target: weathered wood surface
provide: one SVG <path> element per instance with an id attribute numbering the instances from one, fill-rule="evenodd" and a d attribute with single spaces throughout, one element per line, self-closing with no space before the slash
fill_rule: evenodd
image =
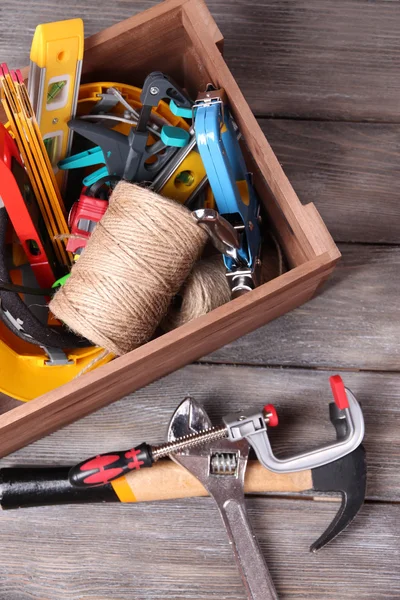
<path id="1" fill-rule="evenodd" d="M 251 520 L 282 600 L 314 599 L 319 600 L 384 600 L 400 598 L 399 560 L 400 366 L 400 248 L 381 245 L 400 243 L 399 185 L 399 67 L 398 36 L 400 17 L 398 2 L 355 0 L 297 0 L 281 3 L 271 0 L 250 4 L 244 0 L 209 0 L 208 4 L 225 38 L 225 56 L 254 112 L 260 117 L 282 117 L 278 120 L 261 119 L 261 125 L 303 202 L 314 201 L 337 241 L 374 244 L 342 244 L 343 261 L 317 298 L 292 313 L 204 359 L 213 363 L 240 363 L 253 366 L 192 365 L 2 460 L 0 465 L 69 463 L 91 454 L 142 441 L 161 442 L 172 411 L 187 393 L 202 401 L 216 422 L 227 411 L 275 402 L 279 410 L 282 425 L 272 433 L 275 451 L 289 453 L 321 442 L 333 434 L 326 409 L 329 397 L 328 376 L 338 369 L 363 404 L 367 426 L 366 443 L 368 454 L 368 502 L 353 525 L 335 542 L 315 557 L 308 553 L 308 546 L 331 521 L 338 504 L 298 498 L 249 498 L 248 503 Z M 162 503 L 33 509 L 1 513 L 0 600 L 101 600 L 210 599 L 244 600 L 243 590 L 220 519 L 210 499 Z M 0 58 L 13 66 L 28 65 L 30 44 L 35 26 L 40 22 L 83 16 L 87 36 L 158 2 L 151 0 L 109 2 L 90 0 L 67 3 L 56 0 L 37 2 L 2 0 L 0 10 Z M 0 399 L 0 413 L 15 405 L 14 400 Z M 323 122 L 331 119 L 351 122 Z M 369 120 L 377 123 L 354 123 Z"/>
<path id="2" fill-rule="evenodd" d="M 219 424 L 223 415 L 229 412 L 250 409 L 272 403 L 276 406 L 280 417 L 280 426 L 271 431 L 272 444 L 277 454 L 293 454 L 335 438 L 334 430 L 329 420 L 328 403 L 332 400 L 328 378 L 334 372 L 313 370 L 240 367 L 221 365 L 191 365 L 94 414 L 87 417 L 3 459 L 0 465 L 7 466 L 26 464 L 72 464 L 96 453 L 132 447 L 144 441 L 155 444 L 163 442 L 170 417 L 180 402 L 188 395 L 203 403 L 214 423 Z M 365 373 L 347 372 L 343 374 L 345 383 L 362 403 L 366 424 L 365 444 L 368 455 L 368 498 L 383 501 L 400 501 L 400 374 Z"/>
<path id="3" fill-rule="evenodd" d="M 282 3 L 271 0 L 249 4 L 248 0 L 209 0 L 208 5 L 225 37 L 225 54 L 226 60 L 256 115 L 352 120 L 399 121 L 399 87 L 398 79 L 400 63 L 398 44 L 400 17 L 397 2 L 358 0 L 319 0 L 294 0 Z M 125 1 L 108 3 L 91 0 L 66 3 L 59 0 L 45 0 L 39 3 L 22 0 L 1 0 L 1 17 L 11 35 L 2 34 L 0 42 L 0 56 L 14 66 L 26 65 L 33 31 L 39 22 L 84 16 L 86 35 L 94 33 L 157 3 L 153 0 Z"/>
<path id="4" fill-rule="evenodd" d="M 400 300 L 399 296 L 400 248 L 368 245 L 339 245 L 343 257 L 330 279 L 321 290 L 320 294 L 306 304 L 248 335 L 220 349 L 203 360 L 214 362 L 243 363 L 257 365 L 290 365 L 314 367 L 392 371 L 400 371 Z"/>
<path id="5" fill-rule="evenodd" d="M 400 176 L 400 126 L 392 124 L 371 123 L 318 122 L 312 121 L 260 119 L 260 123 L 265 134 L 302 202 L 314 202 L 335 240 L 339 242 L 400 243 L 400 187 L 398 183 Z"/>
<path id="6" fill-rule="evenodd" d="M 50 507 L 17 512 L 10 511 L 1 515 L 1 527 L 0 600 L 140 600 L 176 600 L 181 597 L 190 600 L 244 600 L 245 596 L 222 522 L 211 499 L 204 498 L 176 502 L 88 507 Z M 400 597 L 398 506 L 369 504 L 364 507 L 357 520 L 340 538 L 316 555 L 309 554 L 308 548 L 330 522 L 338 503 L 260 498 L 250 498 L 248 502 L 249 516 L 263 553 L 267 560 L 281 599 L 296 600 L 307 598 L 314 600 L 394 600 Z"/>

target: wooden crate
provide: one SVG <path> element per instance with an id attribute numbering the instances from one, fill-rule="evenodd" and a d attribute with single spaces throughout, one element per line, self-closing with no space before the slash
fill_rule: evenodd
<path id="1" fill-rule="evenodd" d="M 140 86 L 148 72 L 160 70 L 172 76 L 194 96 L 210 82 L 226 90 L 234 117 L 244 137 L 249 152 L 248 167 L 254 174 L 254 181 L 266 215 L 277 235 L 290 266 L 288 272 L 206 315 L 156 339 L 120 358 L 57 389 L 0 416 L 0 456 L 19 448 L 68 423 L 106 405 L 139 388 L 209 353 L 309 300 L 334 268 L 340 254 L 313 204 L 302 205 L 286 177 L 222 57 L 223 37 L 202 0 L 167 0 L 161 4 L 92 36 L 86 41 L 82 81 L 120 81 Z"/>

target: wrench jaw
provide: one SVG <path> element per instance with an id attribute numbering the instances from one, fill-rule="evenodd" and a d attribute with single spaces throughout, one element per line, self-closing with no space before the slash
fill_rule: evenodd
<path id="1" fill-rule="evenodd" d="M 173 461 L 183 466 L 199 479 L 210 493 L 214 495 L 210 488 L 218 488 L 226 475 L 213 474 L 211 464 L 213 456 L 224 454 L 236 454 L 236 468 L 234 478 L 244 483 L 244 477 L 249 451 L 249 446 L 246 440 L 241 440 L 233 444 L 227 438 L 204 446 L 197 446 L 169 456 Z M 187 397 L 178 407 L 173 415 L 169 424 L 167 436 L 168 442 L 172 442 L 180 438 L 211 429 L 212 423 L 205 410 L 196 400 Z M 215 481 L 215 485 L 205 483 L 212 474 L 211 482 Z"/>
<path id="2" fill-rule="evenodd" d="M 186 397 L 177 408 L 172 416 L 168 427 L 167 436 L 168 442 L 173 442 L 180 438 L 207 430 L 212 428 L 212 423 L 205 410 L 197 401 L 190 397 Z"/>

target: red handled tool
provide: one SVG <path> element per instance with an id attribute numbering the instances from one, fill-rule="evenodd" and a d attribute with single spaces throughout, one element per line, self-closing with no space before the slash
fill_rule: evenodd
<path id="1" fill-rule="evenodd" d="M 152 454 L 152 447 L 145 443 L 131 450 L 113 452 L 109 454 L 102 454 L 85 461 L 71 468 L 69 472 L 69 480 L 74 487 L 86 488 L 105 485 L 113 480 L 126 474 L 133 470 L 139 470 L 145 467 L 151 467 L 154 462 Z"/>
<path id="2" fill-rule="evenodd" d="M 73 486 L 81 488 L 104 485 L 132 471 L 137 471 L 146 467 L 150 467 L 159 459 L 187 448 L 205 444 L 211 441 L 228 437 L 229 433 L 227 426 L 211 428 L 199 433 L 157 446 L 151 446 L 144 443 L 132 449 L 98 455 L 80 463 L 69 470 L 69 481 Z M 262 413 L 257 413 L 271 426 L 278 425 L 278 418 L 275 408 L 271 405 L 266 405 Z"/>
<path id="3" fill-rule="evenodd" d="M 51 242 L 48 235 L 27 175 L 22 163 L 16 144 L 4 126 L 0 122 L 0 195 L 17 236 L 31 265 L 39 286 L 50 289 L 56 278 L 56 262 Z"/>
<path id="4" fill-rule="evenodd" d="M 68 223 L 72 234 L 79 237 L 71 237 L 68 241 L 67 246 L 67 250 L 75 254 L 80 254 L 85 247 L 96 225 L 101 219 L 108 207 L 108 200 L 97 198 L 93 195 L 90 188 L 84 187 L 78 201 L 74 203 L 70 212 Z"/>

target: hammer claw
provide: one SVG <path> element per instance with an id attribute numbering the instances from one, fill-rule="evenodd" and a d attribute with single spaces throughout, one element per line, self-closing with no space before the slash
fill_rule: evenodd
<path id="1" fill-rule="evenodd" d="M 313 488 L 315 491 L 330 492 L 336 491 L 341 493 L 342 499 L 341 506 L 335 517 L 329 526 L 319 538 L 310 546 L 310 551 L 315 553 L 330 542 L 348 526 L 357 515 L 363 504 L 366 491 L 366 480 L 367 472 L 364 446 L 360 445 L 356 450 L 342 458 L 327 465 L 312 470 Z"/>
<path id="2" fill-rule="evenodd" d="M 350 523 L 354 519 L 355 515 L 358 511 L 358 508 L 353 516 L 349 516 L 346 510 L 348 499 L 346 494 L 342 493 L 341 507 L 333 520 L 329 526 L 324 532 L 310 547 L 310 551 L 314 553 L 318 552 L 321 548 L 325 546 L 344 530 Z"/>

